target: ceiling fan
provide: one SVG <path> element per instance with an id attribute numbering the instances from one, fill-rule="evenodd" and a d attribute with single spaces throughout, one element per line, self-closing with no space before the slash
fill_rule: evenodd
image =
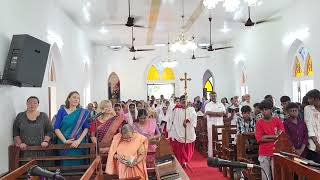
<path id="1" fill-rule="evenodd" d="M 202 57 L 198 56 L 195 56 L 195 50 L 192 51 L 192 55 L 191 59 L 195 59 L 204 58 L 210 58 L 210 56 L 200 56 Z M 192 37 L 192 41 L 194 41 L 195 37 L 193 35 Z"/>
<path id="2" fill-rule="evenodd" d="M 131 47 L 129 49 L 130 52 L 143 51 L 152 51 L 156 49 L 137 49 L 134 47 L 134 43 L 135 39 L 133 33 L 133 25 L 131 28 Z"/>
<path id="3" fill-rule="evenodd" d="M 130 46 L 129 51 L 134 53 L 134 55 L 132 59 L 133 60 L 135 60 L 140 59 L 135 57 L 135 52 L 138 51 L 152 51 L 156 49 L 137 49 L 134 47 L 134 43 L 135 39 L 133 33 L 133 28 L 134 28 L 132 25 L 131 30 L 131 48 Z"/>
<path id="4" fill-rule="evenodd" d="M 258 24 L 269 22 L 278 20 L 279 18 L 280 17 L 268 19 L 254 22 L 251 20 L 251 13 L 250 6 L 248 6 L 248 17 L 247 21 L 243 22 L 246 27 L 250 27 L 255 25 Z"/>
<path id="5" fill-rule="evenodd" d="M 211 28 L 212 24 L 212 17 L 209 17 L 210 29 L 210 43 L 208 47 L 207 48 L 208 51 L 213 51 L 225 49 L 233 48 L 233 46 L 229 46 L 217 48 L 213 48 L 212 45 L 212 31 L 211 33 L 212 29 L 211 31 L 212 27 Z"/>
<path id="6" fill-rule="evenodd" d="M 132 0 L 128 0 L 128 13 L 127 22 L 123 24 L 106 24 L 111 26 L 116 25 L 124 25 L 128 27 L 146 28 L 149 28 L 141 25 L 137 25 L 135 23 L 142 17 L 133 17 L 131 14 L 131 5 L 130 1 Z"/>

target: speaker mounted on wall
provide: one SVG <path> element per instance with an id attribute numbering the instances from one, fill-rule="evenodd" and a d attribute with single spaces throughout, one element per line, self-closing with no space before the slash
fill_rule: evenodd
<path id="1" fill-rule="evenodd" d="M 49 52 L 50 48 L 50 44 L 40 40 L 27 34 L 22 34 L 20 35 L 13 35 L 9 51 L 7 58 L 3 76 L 2 81 L 3 84 L 8 84 L 20 87 L 41 87 L 43 80 L 47 62 Z"/>

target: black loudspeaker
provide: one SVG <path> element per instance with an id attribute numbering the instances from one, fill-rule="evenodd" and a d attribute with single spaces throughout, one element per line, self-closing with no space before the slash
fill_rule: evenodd
<path id="1" fill-rule="evenodd" d="M 21 87 L 41 87 L 43 80 L 47 62 L 49 50 L 50 50 L 50 44 L 47 43 L 31 36 L 26 34 L 20 35 L 13 35 L 11 43 L 9 52 L 7 58 L 3 76 L 3 81 L 9 84 Z"/>

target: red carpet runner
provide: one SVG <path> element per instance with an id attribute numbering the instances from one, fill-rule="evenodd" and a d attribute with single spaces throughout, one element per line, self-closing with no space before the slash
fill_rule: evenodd
<path id="1" fill-rule="evenodd" d="M 190 178 L 190 180 L 213 180 L 211 179 L 218 180 L 227 180 L 228 178 L 222 176 L 224 175 L 220 172 L 219 172 L 217 168 L 208 167 L 207 164 L 207 159 L 202 156 L 199 152 L 195 151 L 193 155 L 192 159 L 188 164 L 187 168 L 185 170 L 188 175 Z"/>

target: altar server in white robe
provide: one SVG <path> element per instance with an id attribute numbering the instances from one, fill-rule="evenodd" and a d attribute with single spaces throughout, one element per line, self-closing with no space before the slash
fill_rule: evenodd
<path id="1" fill-rule="evenodd" d="M 187 107 L 186 109 L 185 102 L 186 100 L 184 95 L 180 97 L 180 102 L 173 109 L 171 118 L 169 118 L 169 122 L 167 125 L 169 132 L 169 136 L 171 145 L 175 155 L 177 159 L 184 168 L 191 159 L 194 152 L 194 149 L 196 137 L 195 128 L 197 124 L 197 116 L 194 107 Z M 186 119 L 185 116 L 185 110 L 186 112 Z M 186 128 L 186 134 L 184 133 Z"/>

